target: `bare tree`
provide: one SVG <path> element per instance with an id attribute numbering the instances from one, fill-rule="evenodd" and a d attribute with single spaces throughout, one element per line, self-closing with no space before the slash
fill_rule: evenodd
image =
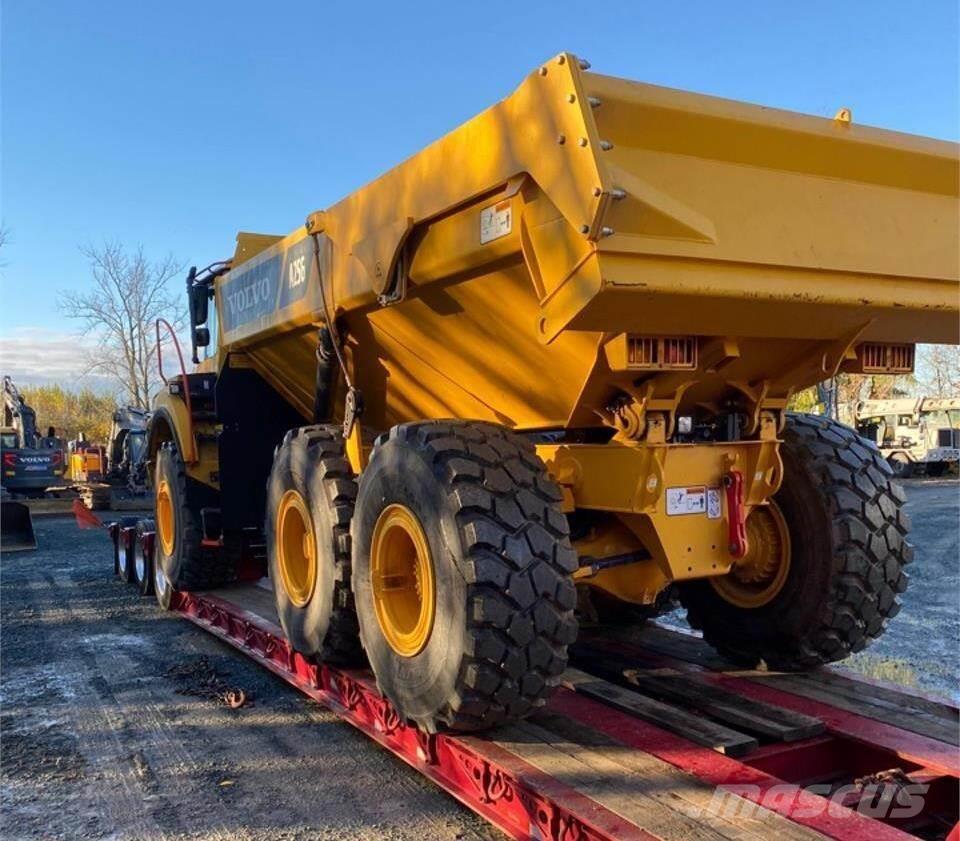
<path id="1" fill-rule="evenodd" d="M 941 397 L 960 397 L 960 348 L 948 345 L 924 345 L 919 347 L 917 377 L 926 396 Z"/>
<path id="2" fill-rule="evenodd" d="M 146 258 L 140 245 L 130 253 L 118 243 L 106 243 L 100 248 L 89 246 L 80 249 L 90 262 L 93 285 L 87 292 L 60 292 L 57 304 L 67 317 L 78 319 L 97 342 L 97 347 L 88 353 L 88 371 L 100 373 L 116 380 L 125 392 L 130 404 L 148 408 L 151 395 L 157 385 L 156 354 L 154 324 L 157 318 L 166 318 L 178 332 L 185 321 L 185 300 L 171 293 L 167 283 L 183 269 L 171 255 L 153 263 Z"/>

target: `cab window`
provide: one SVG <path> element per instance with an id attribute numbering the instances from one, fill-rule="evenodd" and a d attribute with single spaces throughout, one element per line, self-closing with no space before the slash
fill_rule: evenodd
<path id="1" fill-rule="evenodd" d="M 216 302 L 216 298 L 210 302 L 206 326 L 209 330 L 210 338 L 210 342 L 203 350 L 203 358 L 206 359 L 216 357 L 217 353 L 219 336 L 218 335 L 219 329 Z"/>

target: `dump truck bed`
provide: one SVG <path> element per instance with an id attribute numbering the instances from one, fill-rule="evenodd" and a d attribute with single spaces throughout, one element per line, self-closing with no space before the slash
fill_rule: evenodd
<path id="1" fill-rule="evenodd" d="M 584 71 L 572 55 L 562 54 L 530 75 L 513 94 L 284 237 L 240 234 L 232 271 L 223 280 L 220 316 L 226 349 L 248 352 L 250 363 L 308 417 L 313 389 L 311 364 L 315 341 L 314 327 L 336 310 L 346 321 L 359 383 L 373 401 L 367 418 L 375 425 L 431 416 L 483 417 L 522 428 L 575 423 L 577 399 L 590 390 L 602 339 L 625 330 L 712 338 L 733 336 L 756 347 L 740 349 L 737 378 L 747 382 L 788 376 L 796 387 L 823 379 L 823 369 L 796 374 L 796 359 L 845 349 L 852 341 L 958 342 L 958 155 L 951 143 L 642 84 Z M 319 260 L 315 259 L 310 234 L 319 234 Z M 697 399 L 718 397 L 709 387 Z"/>

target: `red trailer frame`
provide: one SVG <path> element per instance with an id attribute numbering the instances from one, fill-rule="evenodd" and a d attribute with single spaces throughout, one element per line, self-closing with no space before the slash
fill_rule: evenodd
<path id="1" fill-rule="evenodd" d="M 775 820 L 773 815 L 825 837 L 855 841 L 890 841 L 921 837 L 960 841 L 959 807 L 960 767 L 957 744 L 923 734 L 917 722 L 925 705 L 952 722 L 958 709 L 918 693 L 848 677 L 841 679 L 894 705 L 901 699 L 903 727 L 791 691 L 771 687 L 746 675 L 713 671 L 691 659 L 633 644 L 599 638 L 587 642 L 611 658 L 694 676 L 698 681 L 736 693 L 747 703 L 752 699 L 821 719 L 826 731 L 809 739 L 764 745 L 739 760 L 694 743 L 625 711 L 568 688 L 561 688 L 547 705 L 546 713 L 576 729 L 598 734 L 642 758 L 653 758 L 742 801 L 756 804 L 756 815 Z M 614 801 L 552 773 L 503 743 L 496 732 L 480 735 L 427 734 L 402 720 L 377 690 L 370 672 L 315 664 L 290 648 L 276 622 L 244 606 L 244 588 L 258 588 L 252 582 L 215 593 L 175 593 L 173 608 L 200 627 L 232 645 L 305 694 L 323 704 L 512 837 L 572 841 L 656 838 L 656 830 L 624 814 Z M 808 790 L 810 780 L 829 778 L 840 767 L 858 776 L 826 797 Z M 919 814 L 898 820 L 885 805 L 910 804 L 910 792 L 924 792 Z M 677 632 L 655 631 L 682 652 L 691 643 Z M 110 529 L 115 541 L 133 539 L 132 529 Z M 147 554 L 152 550 L 152 534 L 144 536 Z"/>

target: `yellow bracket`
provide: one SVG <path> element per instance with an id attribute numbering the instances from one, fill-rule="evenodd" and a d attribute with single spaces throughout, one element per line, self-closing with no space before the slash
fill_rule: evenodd
<path id="1" fill-rule="evenodd" d="M 670 578 L 678 580 L 721 574 L 736 560 L 728 552 L 728 523 L 722 478 L 733 467 L 741 472 L 744 480 L 744 504 L 748 514 L 754 507 L 765 504 L 779 488 L 784 473 L 777 439 L 705 444 L 641 444 L 569 445 L 547 444 L 537 446 L 538 453 L 575 508 L 616 513 Z"/>

